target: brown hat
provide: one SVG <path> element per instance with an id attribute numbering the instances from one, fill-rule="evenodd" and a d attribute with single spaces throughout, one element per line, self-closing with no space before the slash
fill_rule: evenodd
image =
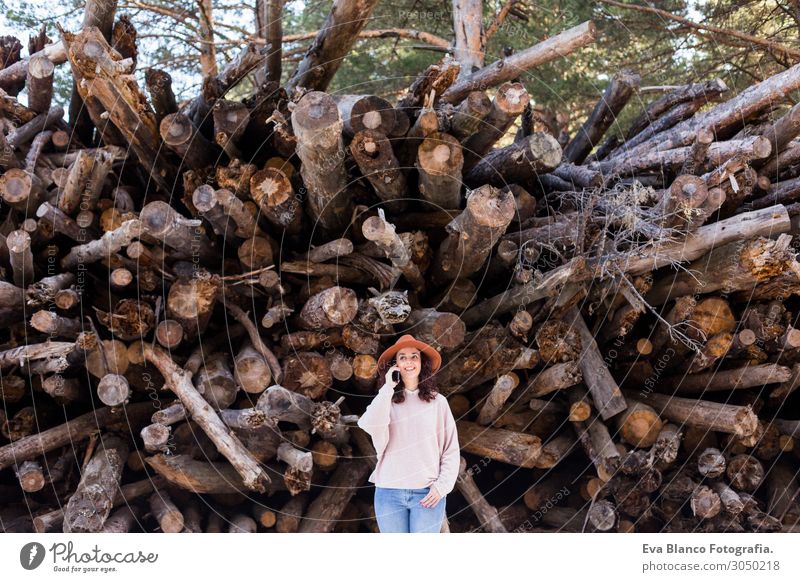
<path id="1" fill-rule="evenodd" d="M 379 367 L 385 362 L 391 360 L 400 349 L 408 347 L 413 347 L 418 349 L 430 359 L 432 364 L 432 372 L 438 370 L 441 365 L 441 356 L 435 348 L 428 344 L 416 339 L 410 334 L 405 334 L 398 339 L 395 344 L 386 349 L 379 357 L 378 362 Z"/>

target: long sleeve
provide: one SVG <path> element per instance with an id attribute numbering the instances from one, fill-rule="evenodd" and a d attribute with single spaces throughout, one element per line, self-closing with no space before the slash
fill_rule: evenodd
<path id="1" fill-rule="evenodd" d="M 442 497 L 448 494 L 454 489 L 458 477 L 460 461 L 460 449 L 457 432 L 456 423 L 446 399 L 444 399 L 443 406 L 445 410 L 444 416 L 445 420 L 444 427 L 439 429 L 443 434 L 443 446 L 440 467 L 439 476 L 436 481 L 432 484 Z"/>
<path id="2" fill-rule="evenodd" d="M 376 452 L 378 461 L 383 454 L 389 441 L 389 428 L 392 397 L 394 393 L 394 389 L 387 384 L 385 382 L 375 397 L 357 422 L 357 425 L 371 436 Z"/>

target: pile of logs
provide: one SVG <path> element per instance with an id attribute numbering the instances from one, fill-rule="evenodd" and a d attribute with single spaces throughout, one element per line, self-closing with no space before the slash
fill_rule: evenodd
<path id="1" fill-rule="evenodd" d="M 448 497 L 448 531 L 789 531 L 800 517 L 797 474 L 800 431 L 800 267 L 792 250 L 800 209 L 800 105 L 786 109 L 784 96 L 800 87 L 800 64 L 732 96 L 720 79 L 678 88 L 647 104 L 631 125 L 606 138 L 619 113 L 638 93 L 640 77 L 629 70 L 616 74 L 584 125 L 571 137 L 541 121 L 519 75 L 595 40 L 594 25 L 585 23 L 490 65 L 465 72 L 450 56 L 422 72 L 396 104 L 374 95 L 330 94 L 325 89 L 357 32 L 337 25 L 335 13 L 286 86 L 250 74 L 266 66 L 266 50 L 249 45 L 186 103 L 176 101 L 168 72 L 150 69 L 143 89 L 136 81 L 136 31 L 127 19 L 33 40 L 28 58 L 15 37 L 0 38 L 0 295 L 0 396 L 0 522 L 5 531 L 272 531 L 276 532 L 377 531 L 369 476 L 376 452 L 356 421 L 381 384 L 376 359 L 401 333 L 411 333 L 441 350 L 444 364 L 436 378 L 458 421 L 463 466 L 456 488 Z M 69 66 L 81 115 L 69 117 L 52 101 L 54 66 Z M 228 96 L 246 85 L 253 88 L 241 102 Z"/>

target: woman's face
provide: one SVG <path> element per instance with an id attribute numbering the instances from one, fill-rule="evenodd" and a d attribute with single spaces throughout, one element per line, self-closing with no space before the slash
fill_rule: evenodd
<path id="1" fill-rule="evenodd" d="M 421 369 L 421 360 L 422 356 L 420 350 L 413 348 L 403 348 L 397 352 L 396 361 L 403 379 L 411 379 L 419 376 Z"/>

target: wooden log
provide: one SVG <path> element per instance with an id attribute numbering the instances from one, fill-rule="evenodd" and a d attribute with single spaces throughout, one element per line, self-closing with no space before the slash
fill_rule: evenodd
<path id="1" fill-rule="evenodd" d="M 20 91 L 24 88 L 26 75 L 27 63 L 21 69 L 21 74 L 18 70 L 15 76 L 8 74 L 16 68 L 20 68 L 21 60 L 22 43 L 16 37 L 8 35 L 0 38 L 0 59 L 2 57 L 3 67 L 0 71 L 0 87 L 10 95 L 16 97 Z"/>
<path id="2" fill-rule="evenodd" d="M 486 426 L 490 425 L 500 414 L 502 408 L 509 397 L 514 390 L 519 384 L 519 377 L 512 372 L 498 377 L 493 386 L 491 391 L 484 401 L 476 420 L 477 423 Z"/>
<path id="3" fill-rule="evenodd" d="M 101 444 L 85 468 L 75 492 L 70 498 L 65 508 L 63 526 L 64 532 L 100 532 L 105 521 L 109 516 L 120 485 L 120 480 L 129 448 L 127 442 L 120 438 L 112 435 L 103 435 Z"/>
<path id="4" fill-rule="evenodd" d="M 527 402 L 533 398 L 538 398 L 556 391 L 566 389 L 576 385 L 582 382 L 582 377 L 579 365 L 573 361 L 567 362 L 560 362 L 546 368 L 531 379 L 527 386 L 522 390 L 518 399 L 519 402 Z"/>
<path id="5" fill-rule="evenodd" d="M 137 506 L 127 506 L 119 508 L 112 512 L 104 524 L 102 533 L 126 533 L 130 532 L 134 525 L 139 523 L 141 519 L 143 511 Z"/>
<path id="6" fill-rule="evenodd" d="M 461 197 L 460 193 L 462 181 L 461 172 L 464 162 L 464 157 L 461 146 L 453 136 L 438 131 L 427 135 L 419 146 L 415 164 L 419 172 L 419 190 L 422 197 L 434 206 L 449 209 L 456 209 L 461 207 Z"/>
<path id="7" fill-rule="evenodd" d="M 179 278 L 171 285 L 167 298 L 166 307 L 168 317 L 178 322 L 183 328 L 184 334 L 187 340 L 192 341 L 205 330 L 210 320 L 219 292 L 219 285 L 217 281 L 211 278 L 204 277 L 202 278 Z"/>
<path id="8" fill-rule="evenodd" d="M 573 307 L 567 314 L 567 319 L 578 333 L 583 347 L 579 363 L 584 382 L 591 393 L 596 407 L 601 416 L 605 420 L 621 412 L 627 408 L 627 404 L 615 381 L 611 376 L 597 346 L 596 342 L 579 311 Z"/>
<path id="9" fill-rule="evenodd" d="M 482 130 L 474 134 L 464 142 L 465 170 L 469 171 L 491 148 L 507 131 L 529 103 L 530 97 L 522 83 L 515 82 L 513 83 L 503 83 L 499 88 L 492 102 L 492 109 L 483 121 Z"/>
<path id="10" fill-rule="evenodd" d="M 433 101 L 437 93 L 431 91 L 431 93 L 425 96 L 425 100 L 422 108 L 418 113 L 414 122 L 404 139 L 399 145 L 397 155 L 401 167 L 404 168 L 413 165 L 418 154 L 419 147 L 425 138 L 441 129 L 438 115 L 433 106 Z"/>
<path id="11" fill-rule="evenodd" d="M 664 378 L 663 382 L 669 389 L 670 394 L 685 394 L 743 389 L 757 387 L 790 381 L 793 371 L 787 367 L 774 364 L 764 364 L 734 369 L 684 375 Z"/>
<path id="12" fill-rule="evenodd" d="M 170 484 L 180 488 L 197 493 L 247 493 L 252 490 L 245 485 L 241 476 L 231 464 L 220 462 L 208 462 L 198 461 L 185 454 L 169 455 L 157 454 L 146 458 L 147 464 Z M 269 475 L 273 476 L 268 487 L 267 493 L 271 494 L 286 487 L 282 485 L 283 473 L 268 466 Z"/>
<path id="13" fill-rule="evenodd" d="M 140 435 L 144 444 L 146 452 L 167 452 L 169 449 L 169 443 L 171 436 L 170 426 L 159 423 L 154 423 L 147 426 L 141 431 Z"/>
<path id="14" fill-rule="evenodd" d="M 296 352 L 283 359 L 282 384 L 288 388 L 310 398 L 321 399 L 332 385 L 333 380 L 328 363 L 323 356 L 315 352 Z"/>
<path id="15" fill-rule="evenodd" d="M 492 108 L 491 101 L 484 91 L 472 91 L 467 96 L 456 108 L 451 119 L 451 133 L 455 137 L 462 143 L 481 129 L 483 119 L 489 114 Z"/>
<path id="16" fill-rule="evenodd" d="M 744 509 L 744 504 L 737 493 L 725 483 L 721 481 L 717 481 L 710 484 L 711 489 L 719 496 L 723 510 L 732 515 L 739 515 Z"/>
<path id="17" fill-rule="evenodd" d="M 30 109 L 38 113 L 46 113 L 50 108 L 53 95 L 53 81 L 54 63 L 45 55 L 33 54 L 29 60 L 27 74 L 28 106 Z"/>
<path id="18" fill-rule="evenodd" d="M 641 154 L 634 159 L 626 159 L 620 162 L 614 161 L 602 162 L 589 166 L 608 174 L 631 175 L 651 171 L 676 171 L 692 159 L 697 154 L 692 145 L 678 148 L 663 150 L 657 150 Z M 752 136 L 741 140 L 732 140 L 716 142 L 709 145 L 705 157 L 701 159 L 701 163 L 711 167 L 721 165 L 735 157 L 748 160 L 763 160 L 768 158 L 771 152 L 771 144 L 767 138 L 760 136 Z"/>
<path id="19" fill-rule="evenodd" d="M 312 91 L 303 97 L 292 112 L 292 127 L 298 141 L 297 154 L 301 161 L 301 172 L 305 184 L 308 189 L 308 207 L 312 217 L 324 228 L 331 231 L 340 232 L 345 228 L 352 214 L 352 203 L 347 187 L 348 182 L 344 166 L 345 151 L 342 136 L 342 122 L 335 102 L 331 96 L 319 91 Z"/>
<path id="20" fill-rule="evenodd" d="M 313 467 L 313 459 L 310 451 L 303 451 L 293 446 L 292 444 L 284 442 L 278 446 L 277 454 L 277 458 L 299 471 L 306 472 L 311 471 Z"/>
<path id="21" fill-rule="evenodd" d="M 181 343 L 184 336 L 183 328 L 178 321 L 170 319 L 165 319 L 158 324 L 155 331 L 155 338 L 162 346 L 168 349 L 176 349 Z"/>
<path id="22" fill-rule="evenodd" d="M 634 159 L 643 153 L 657 148 L 661 150 L 689 145 L 700 128 L 708 129 L 717 134 L 723 133 L 727 129 L 761 111 L 787 92 L 800 86 L 800 68 L 795 66 L 750 87 L 733 98 L 706 111 L 699 113 L 684 121 L 667 131 L 659 133 L 635 147 L 621 152 L 617 159 Z"/>
<path id="23" fill-rule="evenodd" d="M 215 444 L 220 452 L 226 457 L 241 476 L 246 487 L 255 491 L 264 492 L 270 481 L 269 477 L 237 439 L 235 441 L 219 418 L 193 386 L 190 374 L 179 369 L 169 356 L 159 348 L 145 345 L 144 350 L 145 358 L 159 369 L 165 379 L 166 385 L 178 396 L 193 418 Z"/>
<path id="24" fill-rule="evenodd" d="M 584 422 L 572 422 L 579 441 L 586 454 L 596 469 L 598 477 L 605 482 L 609 481 L 619 468 L 620 462 L 620 451 L 615 447 L 607 428 L 598 415 L 594 412 L 591 417 Z"/>
<path id="25" fill-rule="evenodd" d="M 161 531 L 165 533 L 178 533 L 182 531 L 184 527 L 184 515 L 171 499 L 168 491 L 156 491 L 149 498 L 150 509 L 154 518 L 158 521 Z"/>
<path id="26" fill-rule="evenodd" d="M 298 531 L 302 533 L 322 533 L 332 531 L 347 505 L 358 487 L 364 482 L 369 472 L 369 465 L 363 459 L 353 459 L 343 461 L 333 474 L 326 487 L 310 504 Z"/>
<path id="27" fill-rule="evenodd" d="M 482 528 L 486 531 L 494 533 L 505 533 L 507 530 L 499 517 L 497 509 L 489 504 L 479 489 L 467 467 L 467 463 L 462 455 L 459 465 L 459 477 L 456 482 L 456 486 L 475 514 Z"/>
<path id="28" fill-rule="evenodd" d="M 502 186 L 515 182 L 527 184 L 539 174 L 549 172 L 557 168 L 561 161 L 561 147 L 553 137 L 544 132 L 536 132 L 527 138 L 503 148 L 495 149 L 481 159 L 465 176 L 465 182 L 469 185 L 481 185 L 487 183 Z"/>
<path id="29" fill-rule="evenodd" d="M 30 120 L 10 131 L 6 137 L 7 144 L 12 148 L 18 149 L 23 146 L 29 143 L 38 135 L 42 132 L 58 124 L 59 120 L 63 117 L 63 109 L 57 105 L 49 109 L 49 111 L 34 116 Z"/>
<path id="30" fill-rule="evenodd" d="M 45 196 L 45 191 L 43 183 L 36 175 L 19 168 L 10 168 L 0 178 L 0 197 L 10 206 L 21 212 L 26 216 L 32 216 Z"/>
<path id="31" fill-rule="evenodd" d="M 126 509 L 138 498 L 153 492 L 154 489 L 158 489 L 165 486 L 165 482 L 158 474 L 152 477 L 144 480 L 122 485 L 116 493 L 113 503 L 114 508 L 124 505 Z M 64 512 L 63 507 L 55 510 L 36 516 L 33 521 L 34 528 L 37 533 L 43 533 L 56 529 L 62 525 L 64 517 Z M 115 519 L 113 512 L 105 522 L 104 533 L 107 527 L 113 527 L 113 523 Z"/>
<path id="32" fill-rule="evenodd" d="M 45 476 L 41 466 L 37 461 L 28 460 L 21 463 L 16 469 L 16 473 L 21 489 L 28 493 L 33 493 L 42 490 L 45 485 Z"/>
<path id="33" fill-rule="evenodd" d="M 361 230 L 364 237 L 376 245 L 392 263 L 396 267 L 400 270 L 418 294 L 423 294 L 425 290 L 425 282 L 418 265 L 414 261 L 408 244 L 396 232 L 395 226 L 386 220 L 383 208 L 378 208 L 378 215 L 367 218 L 362 224 Z"/>
<path id="34" fill-rule="evenodd" d="M 197 257 L 202 261 L 217 256 L 202 227 L 202 221 L 194 219 L 187 219 L 163 201 L 155 201 L 147 204 L 143 207 L 140 213 L 141 228 L 148 235 L 176 250 L 184 252 L 189 252 L 191 257 Z"/>
<path id="35" fill-rule="evenodd" d="M 277 515 L 275 526 L 275 530 L 279 533 L 296 533 L 299 529 L 302 522 L 306 507 L 309 502 L 309 498 L 307 494 L 302 493 L 293 497 L 283 505 Z"/>
<path id="36" fill-rule="evenodd" d="M 221 410 L 229 408 L 236 400 L 238 389 L 234 377 L 227 364 L 227 355 L 220 353 L 214 353 L 207 356 L 202 367 L 195 376 L 194 383 L 198 393 L 209 403 L 214 410 Z"/>
<path id="37" fill-rule="evenodd" d="M 600 141 L 605 133 L 615 121 L 621 111 L 638 88 L 641 80 L 639 75 L 631 71 L 623 71 L 615 74 L 600 100 L 596 105 L 584 124 L 564 149 L 564 159 L 577 164 L 582 162 Z"/>
<path id="38" fill-rule="evenodd" d="M 220 156 L 214 145 L 205 139 L 194 126 L 190 118 L 182 113 L 172 113 L 165 116 L 159 124 L 159 132 L 165 144 L 179 156 L 184 166 L 191 169 L 200 169 L 214 164 Z"/>
<path id="39" fill-rule="evenodd" d="M 661 116 L 679 104 L 692 101 L 699 101 L 704 102 L 713 100 L 721 94 L 726 92 L 728 88 L 722 79 L 717 78 L 706 82 L 690 84 L 671 88 L 670 92 L 648 105 L 635 119 L 631 124 L 626 134 L 625 139 L 629 140 L 650 126 L 653 120 Z"/>
<path id="40" fill-rule="evenodd" d="M 632 401 L 616 420 L 618 429 L 623 440 L 636 447 L 645 448 L 652 446 L 658 439 L 664 424 L 652 408 L 640 402 Z"/>
<path id="41" fill-rule="evenodd" d="M 767 279 L 775 277 L 794 265 L 794 257 L 789 251 L 790 239 L 782 235 L 776 240 L 760 237 L 754 239 L 735 242 L 712 249 L 709 253 L 687 266 L 687 271 L 659 280 L 645 297 L 650 305 L 661 305 L 671 298 L 692 294 L 705 294 L 723 290 L 727 293 L 734 291 L 747 291 Z"/>
<path id="42" fill-rule="evenodd" d="M 42 382 L 42 389 L 54 399 L 57 403 L 65 405 L 85 399 L 80 382 L 77 378 L 65 378 L 57 373 L 46 378 Z"/>
<path id="43" fill-rule="evenodd" d="M 464 344 L 466 327 L 456 314 L 447 312 L 440 312 L 433 308 L 419 308 L 411 311 L 405 321 L 397 325 L 400 329 L 405 329 L 421 340 L 441 350 L 449 350 L 457 348 Z"/>
<path id="44" fill-rule="evenodd" d="M 71 165 L 65 181 L 63 187 L 59 189 L 58 200 L 58 207 L 54 206 L 48 202 L 43 202 L 36 212 L 36 216 L 46 220 L 53 225 L 53 229 L 79 242 L 85 242 L 80 237 L 80 228 L 68 214 L 73 214 L 77 211 L 80 204 L 83 191 L 80 187 L 87 184 L 91 171 L 90 157 L 83 150 L 79 150 L 77 159 Z"/>
<path id="45" fill-rule="evenodd" d="M 702 519 L 709 519 L 719 514 L 722 508 L 721 499 L 709 486 L 701 485 L 694 490 L 690 502 L 690 506 L 695 517 Z"/>
<path id="46" fill-rule="evenodd" d="M 302 207 L 293 190 L 288 175 L 280 169 L 268 167 L 253 174 L 251 178 L 249 191 L 252 198 L 259 206 L 263 214 L 269 222 L 291 234 L 296 234 L 302 226 Z"/>
<path id="47" fill-rule="evenodd" d="M 739 406 L 653 393 L 638 395 L 626 392 L 626 397 L 643 402 L 652 406 L 662 416 L 674 422 L 680 422 L 695 427 L 732 434 L 741 437 L 751 436 L 757 430 L 758 422 L 757 417 L 750 406 Z"/>
<path id="48" fill-rule="evenodd" d="M 105 127 L 108 123 L 102 116 L 107 113 L 107 119 L 124 138 L 147 172 L 164 191 L 171 192 L 171 181 L 176 174 L 174 167 L 160 152 L 161 140 L 155 115 L 147 104 L 144 97 L 125 64 L 120 62 L 123 58 L 112 49 L 98 29 L 90 26 L 77 34 L 63 33 L 62 37 L 76 82 L 77 89 L 84 101 L 96 127 Z"/>
<path id="49" fill-rule="evenodd" d="M 352 321 L 358 311 L 358 302 L 356 294 L 353 290 L 345 287 L 334 286 L 315 294 L 307 300 L 298 316 L 298 322 L 304 329 L 317 330 L 333 327 L 340 327 Z"/>
<path id="50" fill-rule="evenodd" d="M 467 199 L 466 209 L 448 225 L 449 236 L 438 249 L 433 268 L 433 278 L 443 283 L 461 277 L 466 277 L 478 271 L 488 257 L 492 248 L 503 234 L 513 218 L 514 212 L 514 197 L 508 190 L 504 192 L 488 185 L 469 192 Z"/>
<path id="51" fill-rule="evenodd" d="M 698 456 L 697 461 L 698 472 L 704 477 L 712 479 L 724 475 L 726 468 L 726 460 L 724 456 L 718 449 L 712 447 L 706 449 Z"/>
<path id="52" fill-rule="evenodd" d="M 241 348 L 235 358 L 234 363 L 234 377 L 238 386 L 247 393 L 254 394 L 260 394 L 271 384 L 272 376 L 268 362 L 264 356 L 253 347 L 251 343 L 246 343 Z"/>
<path id="53" fill-rule="evenodd" d="M 246 105 L 240 102 L 220 99 L 214 103 L 212 110 L 214 122 L 214 137 L 215 141 L 229 157 L 234 158 L 238 157 L 239 152 L 237 145 L 247 127 L 249 120 L 249 111 Z"/>
<path id="54" fill-rule="evenodd" d="M 9 261 L 12 268 L 14 284 L 19 287 L 23 288 L 33 283 L 34 279 L 34 273 L 33 256 L 31 248 L 31 239 L 29 234 L 23 230 L 15 230 L 8 234 L 6 238 L 6 243 L 9 255 Z"/>
<path id="55" fill-rule="evenodd" d="M 286 85 L 287 91 L 291 91 L 297 87 L 302 87 L 314 91 L 324 91 L 355 42 L 359 33 L 364 28 L 377 0 L 337 0 L 319 31 L 314 41 Z"/>
<path id="56" fill-rule="evenodd" d="M 596 29 L 594 23 L 587 21 L 547 39 L 529 48 L 486 66 L 451 85 L 442 95 L 441 102 L 446 103 L 457 104 L 467 97 L 471 91 L 484 90 L 488 88 L 516 78 L 526 71 L 545 63 L 566 55 L 587 44 L 594 42 L 596 35 Z"/>
<path id="57" fill-rule="evenodd" d="M 691 147 L 690 151 L 679 172 L 680 175 L 701 175 L 704 173 L 705 161 L 708 155 L 708 151 L 714 140 L 714 136 L 712 132 L 706 129 L 700 129 L 697 133 Z"/>
<path id="58" fill-rule="evenodd" d="M 255 533 L 257 529 L 257 524 L 250 516 L 239 514 L 232 517 L 229 523 L 228 533 Z"/>
<path id="59" fill-rule="evenodd" d="M 653 444 L 652 450 L 654 455 L 655 463 L 656 467 L 663 468 L 672 464 L 677 458 L 680 446 L 682 436 L 682 432 L 677 425 L 670 423 L 665 423 L 660 431 L 656 440 Z"/>
<path id="60" fill-rule="evenodd" d="M 138 219 L 124 221 L 117 229 L 106 232 L 101 238 L 93 240 L 85 244 L 73 247 L 68 254 L 61 259 L 61 268 L 67 270 L 77 269 L 79 265 L 84 265 L 100 261 L 133 242 L 134 238 L 140 237 L 144 227 Z"/>
<path id="61" fill-rule="evenodd" d="M 592 408 L 588 391 L 582 386 L 577 386 L 568 390 L 567 394 L 570 404 L 568 414 L 568 420 L 575 422 L 581 422 L 587 420 L 590 416 L 592 412 Z M 532 400 L 529 405 L 533 410 L 535 400 Z"/>
<path id="62" fill-rule="evenodd" d="M 573 434 L 563 434 L 550 439 L 542 445 L 541 453 L 537 459 L 536 464 L 537 468 L 544 469 L 550 469 L 556 466 L 570 454 L 576 448 L 577 440 Z"/>
<path id="63" fill-rule="evenodd" d="M 459 443 L 464 452 L 486 457 L 520 467 L 531 468 L 535 467 L 535 462 L 541 450 L 541 439 L 533 435 L 502 429 L 492 429 L 472 422 L 457 420 L 459 435 Z"/>
<path id="64" fill-rule="evenodd" d="M 148 68 L 145 72 L 145 83 L 150 96 L 150 101 L 155 112 L 156 122 L 160 124 L 163 118 L 178 111 L 178 105 L 172 87 L 172 79 L 170 74 L 163 70 L 155 68 Z"/>
<path id="65" fill-rule="evenodd" d="M 405 175 L 400 169 L 399 163 L 394 154 L 391 143 L 384 134 L 372 129 L 366 129 L 355 134 L 350 145 L 350 151 L 362 174 L 370 183 L 381 200 L 388 203 L 386 208 L 393 212 L 402 212 L 408 204 L 403 200 L 406 196 L 406 182 Z"/>
<path id="66" fill-rule="evenodd" d="M 755 458 L 746 454 L 739 454 L 729 460 L 726 472 L 730 485 L 736 490 L 751 493 L 756 490 L 763 480 L 765 475 L 763 465 Z"/>
<path id="67" fill-rule="evenodd" d="M 720 92 L 718 87 L 711 87 L 708 93 L 699 96 L 695 95 L 695 99 L 690 97 L 688 101 L 676 105 L 657 119 L 643 130 L 624 143 L 625 148 L 632 148 L 641 143 L 649 139 L 654 135 L 667 130 L 692 116 L 704 105 L 709 101 L 714 99 Z M 701 139 L 698 145 L 699 149 L 706 147 Z M 687 167 L 688 172 L 694 174 L 693 167 Z M 611 156 L 612 157 L 619 152 L 613 152 Z M 699 129 L 698 135 L 702 132 Z M 600 159 L 599 155 L 596 159 Z"/>
<path id="68" fill-rule="evenodd" d="M 383 98 L 373 95 L 337 94 L 335 98 L 343 123 L 343 132 L 350 138 L 360 132 L 370 130 L 386 136 L 391 135 L 395 126 L 397 114 L 393 106 Z"/>

